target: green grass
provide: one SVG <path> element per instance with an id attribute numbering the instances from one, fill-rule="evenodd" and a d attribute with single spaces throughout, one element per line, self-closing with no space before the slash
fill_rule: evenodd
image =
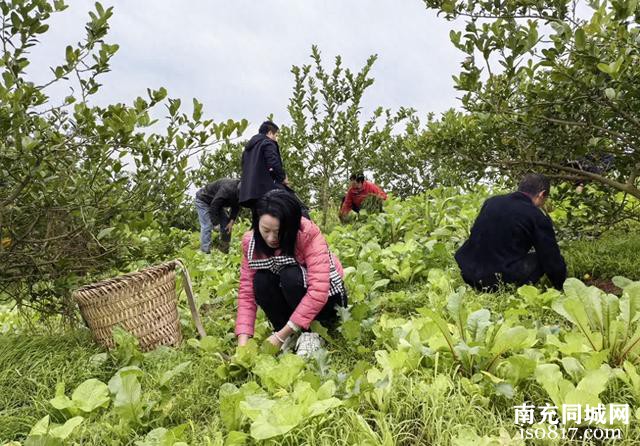
<path id="1" fill-rule="evenodd" d="M 583 278 L 586 273 L 595 278 L 610 279 L 615 276 L 624 276 L 630 279 L 640 280 L 640 232 L 627 232 L 611 231 L 596 239 L 577 240 L 566 243 L 562 248 L 568 267 L 569 276 Z"/>
<path id="2" fill-rule="evenodd" d="M 451 378 L 439 377 L 437 385 L 433 385 L 434 375 L 429 370 L 405 377 L 398 377 L 398 381 L 389 397 L 390 404 L 386 414 L 382 414 L 365 402 L 359 407 L 344 407 L 325 417 L 312 420 L 293 432 L 268 444 L 292 445 L 297 444 L 355 444 L 363 435 L 384 444 L 447 444 L 446 439 L 466 425 L 482 433 L 492 433 L 496 426 L 508 425 L 510 421 L 495 414 L 487 407 L 474 403 Z M 27 338 L 13 336 L 0 339 L 0 403 L 0 442 L 23 439 L 33 424 L 44 415 L 53 413 L 47 401 L 54 396 L 56 384 L 63 379 L 69 391 L 86 379 L 94 377 L 107 382 L 117 367 L 111 359 L 99 366 L 93 366 L 90 358 L 101 350 L 94 347 L 83 331 L 64 335 Z M 213 372 L 220 363 L 215 357 L 196 353 L 184 344 L 180 349 L 161 349 L 145 357 L 142 368 L 153 375 L 186 360 L 192 360 L 191 370 L 175 382 L 173 392 L 176 397 L 169 415 L 162 423 L 166 426 L 175 426 L 184 423 L 190 424 L 191 444 L 204 444 L 220 435 L 222 428 L 219 416 L 217 394 L 221 381 Z M 76 438 L 83 444 L 131 444 L 138 434 L 143 434 L 154 426 L 144 427 L 114 440 L 114 432 L 94 418 L 95 422 L 80 429 Z M 348 364 L 341 356 L 345 352 L 336 352 L 336 363 Z M 142 383 L 143 390 L 154 387 L 148 379 Z M 115 421 L 107 417 L 101 421 Z"/>
<path id="3" fill-rule="evenodd" d="M 510 426 L 509 419 L 466 394 L 452 376 L 437 374 L 427 369 L 407 376 L 398 376 L 388 398 L 389 404 L 386 413 L 381 413 L 376 407 L 365 401 L 353 407 L 343 407 L 326 416 L 311 420 L 287 435 L 267 443 L 289 445 L 308 444 L 315 445 L 356 444 L 366 437 L 374 444 L 414 445 L 419 444 L 449 444 L 450 439 L 466 426 L 481 434 L 497 434 L 497 426 Z M 55 414 L 48 402 L 54 396 L 56 383 L 64 379 L 68 393 L 84 380 L 94 377 L 107 382 L 120 365 L 111 357 L 101 364 L 94 364 L 90 359 L 101 350 L 94 345 L 85 330 L 58 335 L 46 335 L 31 337 L 13 335 L 0 338 L 0 442 L 23 439 L 37 420 L 47 414 Z M 218 404 L 218 388 L 223 382 L 214 372 L 221 362 L 216 356 L 199 353 L 185 343 L 178 349 L 162 348 L 146 355 L 141 367 L 153 377 L 185 361 L 192 361 L 189 372 L 179 377 L 173 384 L 172 392 L 175 396 L 170 413 L 161 425 L 172 426 L 188 423 L 191 444 L 203 444 L 221 437 L 223 431 Z M 103 417 L 93 417 L 94 423 L 82 425 L 75 437 L 84 445 L 131 444 L 155 426 L 141 427 L 125 435 L 107 427 L 118 423 L 108 415 Z M 428 287 L 414 286 L 410 292 L 411 298 L 394 300 L 382 309 L 387 312 L 408 317 L 429 293 Z M 337 370 L 348 372 L 357 359 L 371 359 L 371 354 L 356 355 L 339 344 L 331 353 L 331 366 Z M 211 314 L 204 318 L 209 334 L 223 336 L 231 324 L 231 320 L 221 323 L 220 314 Z M 151 377 L 142 382 L 143 392 L 156 387 Z M 372 347 L 370 340 L 362 342 Z"/>
<path id="4" fill-rule="evenodd" d="M 364 441 L 373 445 L 449 445 L 453 439 L 467 428 L 481 435 L 497 435 L 501 427 L 514 434 L 512 406 L 521 402 L 502 400 L 489 401 L 483 398 L 467 394 L 452 371 L 440 371 L 437 375 L 433 370 L 425 369 L 406 376 L 399 376 L 388 397 L 390 404 L 385 414 L 365 402 L 356 407 L 344 407 L 334 411 L 330 415 L 312 420 L 280 438 L 264 443 L 274 445 L 354 445 Z M 2 368 L 0 372 L 2 403 L 0 414 L 0 440 L 21 439 L 40 416 L 48 413 L 47 400 L 53 396 L 55 385 L 62 375 L 69 388 L 89 377 L 97 377 L 106 381 L 113 371 L 113 367 L 88 367 L 90 357 L 98 351 L 88 342 L 84 332 L 62 336 L 45 336 L 32 339 L 6 338 L 2 340 Z M 143 366 L 147 371 L 163 370 L 184 360 L 193 360 L 191 371 L 175 383 L 176 400 L 170 416 L 163 423 L 167 426 L 189 423 L 190 444 L 215 444 L 213 440 L 222 436 L 217 399 L 217 389 L 220 383 L 212 373 L 217 364 L 211 357 L 195 355 L 187 346 L 176 350 L 164 349 L 146 357 Z M 76 439 L 83 445 L 130 444 L 153 426 L 143 428 L 124 436 L 114 437 L 114 432 L 97 422 L 89 428 L 83 428 Z M 640 430 L 635 425 L 617 445 L 633 445 L 640 441 Z M 11 367 L 5 360 L 15 361 Z M 566 441 L 560 445 L 576 444 Z M 144 382 L 143 389 L 152 383 Z"/>
<path id="5" fill-rule="evenodd" d="M 452 445 L 455 438 L 469 431 L 481 436 L 498 436 L 502 428 L 514 436 L 513 407 L 527 400 L 541 405 L 549 401 L 545 391 L 532 379 L 517 391 L 513 400 L 470 392 L 456 368 L 431 358 L 415 371 L 395 375 L 383 410 L 367 398 L 350 401 L 326 414 L 309 420 L 283 436 L 260 444 L 283 445 Z M 121 366 L 115 355 L 96 363 L 94 355 L 104 352 L 94 344 L 85 329 L 74 331 L 36 335 L 25 332 L 0 337 L 0 444 L 13 440 L 22 441 L 36 422 L 48 413 L 56 423 L 65 419 L 48 404 L 58 383 L 64 380 L 68 394 L 87 378 L 96 378 L 106 383 Z M 193 445 L 222 445 L 227 432 L 221 417 L 218 393 L 223 382 L 232 382 L 238 385 L 255 378 L 250 375 L 229 380 L 219 377 L 215 371 L 224 361 L 218 356 L 200 351 L 184 343 L 179 349 L 162 348 L 145 355 L 140 367 L 146 372 L 141 382 L 143 392 L 151 399 L 159 396 L 157 379 L 162 373 L 186 361 L 191 361 L 190 369 L 171 382 L 171 398 L 162 419 L 145 425 L 124 429 L 118 428 L 118 417 L 110 410 L 91 414 L 72 436 L 77 445 L 133 445 L 154 428 L 187 425 L 187 441 Z M 598 277 L 622 275 L 637 279 L 640 256 L 640 235 L 625 233 L 611 233 L 596 241 L 572 241 L 562 248 L 572 274 L 579 277 L 586 272 Z M 442 311 L 450 292 L 463 284 L 454 264 L 447 273 L 452 278 L 444 285 L 436 280 L 416 283 L 406 286 L 395 284 L 371 302 L 375 318 L 385 313 L 390 317 L 411 318 L 421 306 Z M 513 288 L 506 287 L 498 293 L 491 294 L 468 291 L 464 301 L 470 311 L 482 308 L 490 309 L 494 321 L 511 311 L 519 311 L 520 323 L 528 328 L 546 325 L 567 325 L 554 311 L 546 307 L 522 306 L 522 299 Z M 370 331 L 364 330 L 359 350 L 350 347 L 338 333 L 333 333 L 335 344 L 330 345 L 330 367 L 337 375 L 349 373 L 360 359 L 375 365 L 374 352 L 386 346 Z M 234 349 L 233 322 L 235 311 L 230 300 L 218 300 L 203 318 L 208 334 L 223 339 L 223 351 L 230 354 Z M 627 386 L 614 379 L 606 393 L 606 401 L 635 401 Z M 614 444 L 623 446 L 640 444 L 640 428 L 633 420 L 623 439 Z M 183 314 L 185 338 L 195 336 L 188 316 Z M 263 337 L 269 330 L 262 315 L 258 324 L 258 333 Z M 555 444 L 572 446 L 576 442 L 564 441 Z M 311 373 L 316 366 L 310 361 L 308 368 Z M 249 438 L 245 444 L 257 444 Z"/>
<path id="6" fill-rule="evenodd" d="M 408 374 L 394 377 L 394 384 L 388 397 L 389 405 L 384 413 L 364 399 L 354 406 L 342 407 L 325 416 L 313 419 L 280 438 L 263 443 L 274 445 L 347 445 L 357 444 L 388 445 L 450 445 L 455 437 L 468 429 L 480 435 L 498 435 L 501 427 L 514 435 L 512 405 L 521 404 L 523 399 L 545 402 L 545 394 L 533 384 L 526 395 L 519 393 L 517 400 L 509 401 L 503 398 L 491 399 L 467 393 L 461 384 L 455 370 L 434 369 L 431 365 Z M 69 391 L 86 379 L 94 377 L 107 382 L 119 365 L 111 358 L 99 365 L 92 363 L 91 357 L 99 352 L 84 330 L 65 334 L 32 337 L 6 336 L 0 339 L 0 442 L 23 439 L 33 424 L 46 413 L 52 413 L 48 400 L 54 396 L 56 384 L 63 378 Z M 192 361 L 191 369 L 172 384 L 172 392 L 175 397 L 170 412 L 160 425 L 171 426 L 187 423 L 190 445 L 216 444 L 223 436 L 218 403 L 218 388 L 223 382 L 214 372 L 220 361 L 216 356 L 199 353 L 184 343 L 180 349 L 163 348 L 146 355 L 141 366 L 149 375 L 142 383 L 144 391 L 155 388 L 154 376 L 184 361 Z M 110 416 L 92 416 L 92 422 L 83 426 L 74 437 L 81 445 L 132 444 L 157 425 L 140 427 L 125 434 L 107 427 L 118 422 Z M 332 353 L 332 365 L 339 370 L 347 370 L 356 359 L 347 350 L 339 349 Z M 625 439 L 615 445 L 633 445 L 640 441 L 640 429 L 632 422 L 632 429 L 625 433 Z M 485 295 L 472 293 L 469 300 L 477 305 L 491 303 L 488 299 L 492 296 L 498 301 L 507 295 Z M 428 293 L 427 287 L 416 287 L 415 296 Z M 208 328 L 212 328 L 216 320 L 209 318 L 206 322 Z"/>
<path id="7" fill-rule="evenodd" d="M 0 441 L 20 438 L 27 434 L 35 422 L 50 412 L 47 401 L 54 396 L 54 390 L 57 382 L 64 380 L 69 388 L 73 388 L 88 378 L 108 379 L 112 374 L 112 370 L 91 364 L 90 358 L 100 351 L 91 341 L 86 331 L 54 335 L 31 336 L 25 334 L 19 335 L 5 335 L 0 338 Z"/>

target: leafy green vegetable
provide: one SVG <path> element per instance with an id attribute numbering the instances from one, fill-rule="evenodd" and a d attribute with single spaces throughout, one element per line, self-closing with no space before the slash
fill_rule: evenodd
<path id="1" fill-rule="evenodd" d="M 85 421 L 83 417 L 79 416 L 71 418 L 61 425 L 50 423 L 50 417 L 47 415 L 36 423 L 31 430 L 25 442 L 25 446 L 62 446 L 65 440 L 69 438 L 75 429 Z"/>
<path id="2" fill-rule="evenodd" d="M 154 429 L 147 434 L 144 439 L 135 442 L 135 446 L 189 446 L 184 440 L 184 433 L 188 425 L 184 424 L 170 429 L 168 429 L 161 427 Z"/>
<path id="3" fill-rule="evenodd" d="M 74 391 L 70 400 L 65 394 L 65 388 L 64 383 L 59 383 L 56 387 L 56 397 L 49 401 L 54 408 L 63 411 L 67 411 L 72 415 L 76 415 L 80 413 L 89 413 L 101 407 L 107 407 L 111 401 L 107 385 L 96 379 L 88 379 L 79 385 Z"/>
<path id="4" fill-rule="evenodd" d="M 124 423 L 131 424 L 140 424 L 144 411 L 144 405 L 142 397 L 142 388 L 139 379 L 144 373 L 138 367 L 131 366 L 120 369 L 109 382 L 108 388 L 114 397 L 114 409 Z"/>

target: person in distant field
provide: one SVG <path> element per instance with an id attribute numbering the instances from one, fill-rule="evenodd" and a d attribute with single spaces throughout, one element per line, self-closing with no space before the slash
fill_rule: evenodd
<path id="1" fill-rule="evenodd" d="M 356 174 L 352 174 L 350 178 L 350 186 L 345 197 L 343 199 L 340 211 L 340 218 L 343 219 L 352 210 L 358 213 L 362 204 L 368 196 L 373 195 L 380 197 L 381 200 L 387 200 L 387 194 L 379 187 L 373 183 L 366 180 L 364 175 L 361 173 Z"/>
<path id="2" fill-rule="evenodd" d="M 264 121 L 259 129 L 259 133 L 251 138 L 245 147 L 242 156 L 242 171 L 239 200 L 242 206 L 252 209 L 258 199 L 268 192 L 274 189 L 282 189 L 292 194 L 299 202 L 303 210 L 303 215 L 309 218 L 309 211 L 291 188 L 283 164 L 278 143 L 278 137 L 279 127 L 271 121 Z"/>
<path id="3" fill-rule="evenodd" d="M 321 347 L 322 341 L 317 333 L 308 332 L 310 324 L 316 319 L 325 326 L 334 324 L 338 319 L 337 306 L 345 307 L 347 303 L 346 292 L 342 278 L 344 274 L 339 259 L 329 251 L 329 247 L 318 226 L 302 215 L 300 204 L 293 195 L 283 190 L 272 190 L 256 201 L 253 214 L 253 230 L 244 234 L 242 241 L 243 252 L 238 293 L 238 305 L 235 332 L 240 346 L 245 345 L 254 333 L 257 307 L 262 307 L 275 332 L 267 339 L 272 344 L 285 350 L 294 342 L 295 334 L 300 333 L 296 343 L 297 354 L 303 356 L 309 355 Z"/>
<path id="4" fill-rule="evenodd" d="M 512 283 L 517 285 L 536 284 L 545 273 L 555 288 L 561 289 L 567 275 L 567 269 L 556 240 L 552 221 L 541 209 L 548 197 L 550 189 L 550 180 L 541 174 L 527 174 L 521 181 L 516 192 L 486 199 L 471 230 L 470 238 L 456 251 L 455 258 L 461 270 L 463 281 L 479 290 L 496 291 L 500 283 Z M 529 252 L 533 248 L 536 252 Z"/>
<path id="5" fill-rule="evenodd" d="M 590 153 L 576 160 L 568 162 L 568 166 L 591 173 L 602 175 L 612 170 L 615 166 L 615 157 L 613 154 L 601 152 L 596 152 L 594 153 Z M 575 191 L 579 194 L 583 192 L 585 186 L 589 180 L 585 178 L 577 181 L 574 183 L 575 187 Z"/>
<path id="6" fill-rule="evenodd" d="M 224 178 L 209 184 L 202 188 L 196 193 L 195 204 L 199 219 L 200 227 L 200 248 L 202 252 L 210 253 L 212 235 L 211 233 L 215 226 L 219 226 L 220 238 L 220 250 L 226 253 L 228 252 L 232 229 L 239 211 L 239 190 L 240 180 Z M 230 208 L 230 213 L 225 209 Z"/>

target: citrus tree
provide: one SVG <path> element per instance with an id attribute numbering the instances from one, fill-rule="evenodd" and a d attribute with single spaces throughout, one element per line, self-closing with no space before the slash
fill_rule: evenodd
<path id="1" fill-rule="evenodd" d="M 640 167 L 639 141 L 640 120 L 637 114 L 640 106 L 639 65 L 640 36 L 638 3 L 634 0 L 571 2 L 566 0 L 540 1 L 519 0 L 507 2 L 483 0 L 423 0 L 427 7 L 435 10 L 449 20 L 466 20 L 465 31 L 450 31 L 451 42 L 467 55 L 460 73 L 454 77 L 457 88 L 465 92 L 461 102 L 469 116 L 453 113 L 447 114 L 433 129 L 432 144 L 457 167 L 478 177 L 493 173 L 518 172 L 534 169 L 576 184 L 588 181 L 639 199 L 638 178 Z M 455 150 L 450 150 L 451 127 L 458 127 L 461 137 L 456 139 Z"/>
<path id="2" fill-rule="evenodd" d="M 391 142 L 393 129 L 412 115 L 414 110 L 401 108 L 396 114 L 379 106 L 366 120 L 362 115 L 362 104 L 364 93 L 375 81 L 369 74 L 378 56 L 370 56 L 360 71 L 356 72 L 344 67 L 341 56 L 336 56 L 334 67 L 329 71 L 324 67 L 319 49 L 313 45 L 311 57 L 313 64 L 292 67 L 294 86 L 288 109 L 293 124 L 283 129 L 281 142 L 286 165 L 295 174 L 290 177 L 295 187 L 308 189 L 308 193 L 323 210 L 323 225 L 326 221 L 330 202 L 345 192 L 350 173 L 374 168 L 377 151 Z"/>
<path id="3" fill-rule="evenodd" d="M 162 220 L 164 214 L 181 203 L 189 183 L 187 165 L 189 157 L 243 131 L 246 124 L 229 121 L 218 123 L 204 118 L 202 104 L 194 99 L 192 112 L 183 111 L 180 99 L 170 99 L 165 88 L 148 89 L 145 96 L 136 98 L 129 104 L 118 103 L 104 107 L 93 105 L 91 99 L 102 88 L 98 78 L 110 70 L 110 62 L 119 47 L 106 41 L 112 9 L 97 3 L 90 13 L 82 41 L 61 49 L 61 64 L 50 69 L 50 79 L 43 83 L 35 83 L 26 71 L 30 64 L 29 52 L 49 29 L 48 20 L 68 7 L 63 0 L 2 0 L 0 4 L 0 75 L 0 273 L 0 298 L 13 300 L 22 305 L 53 312 L 64 310 L 69 289 L 80 276 L 118 266 L 127 255 L 129 228 L 139 229 Z M 70 94 L 57 100 L 51 91 L 64 91 L 65 87 Z"/>

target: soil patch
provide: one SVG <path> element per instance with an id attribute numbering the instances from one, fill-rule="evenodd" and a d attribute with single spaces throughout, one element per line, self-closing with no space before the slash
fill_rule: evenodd
<path id="1" fill-rule="evenodd" d="M 586 281 L 585 282 L 587 285 L 594 286 L 604 291 L 604 292 L 620 296 L 622 295 L 622 289 L 618 287 L 609 279 L 594 278 Z"/>

